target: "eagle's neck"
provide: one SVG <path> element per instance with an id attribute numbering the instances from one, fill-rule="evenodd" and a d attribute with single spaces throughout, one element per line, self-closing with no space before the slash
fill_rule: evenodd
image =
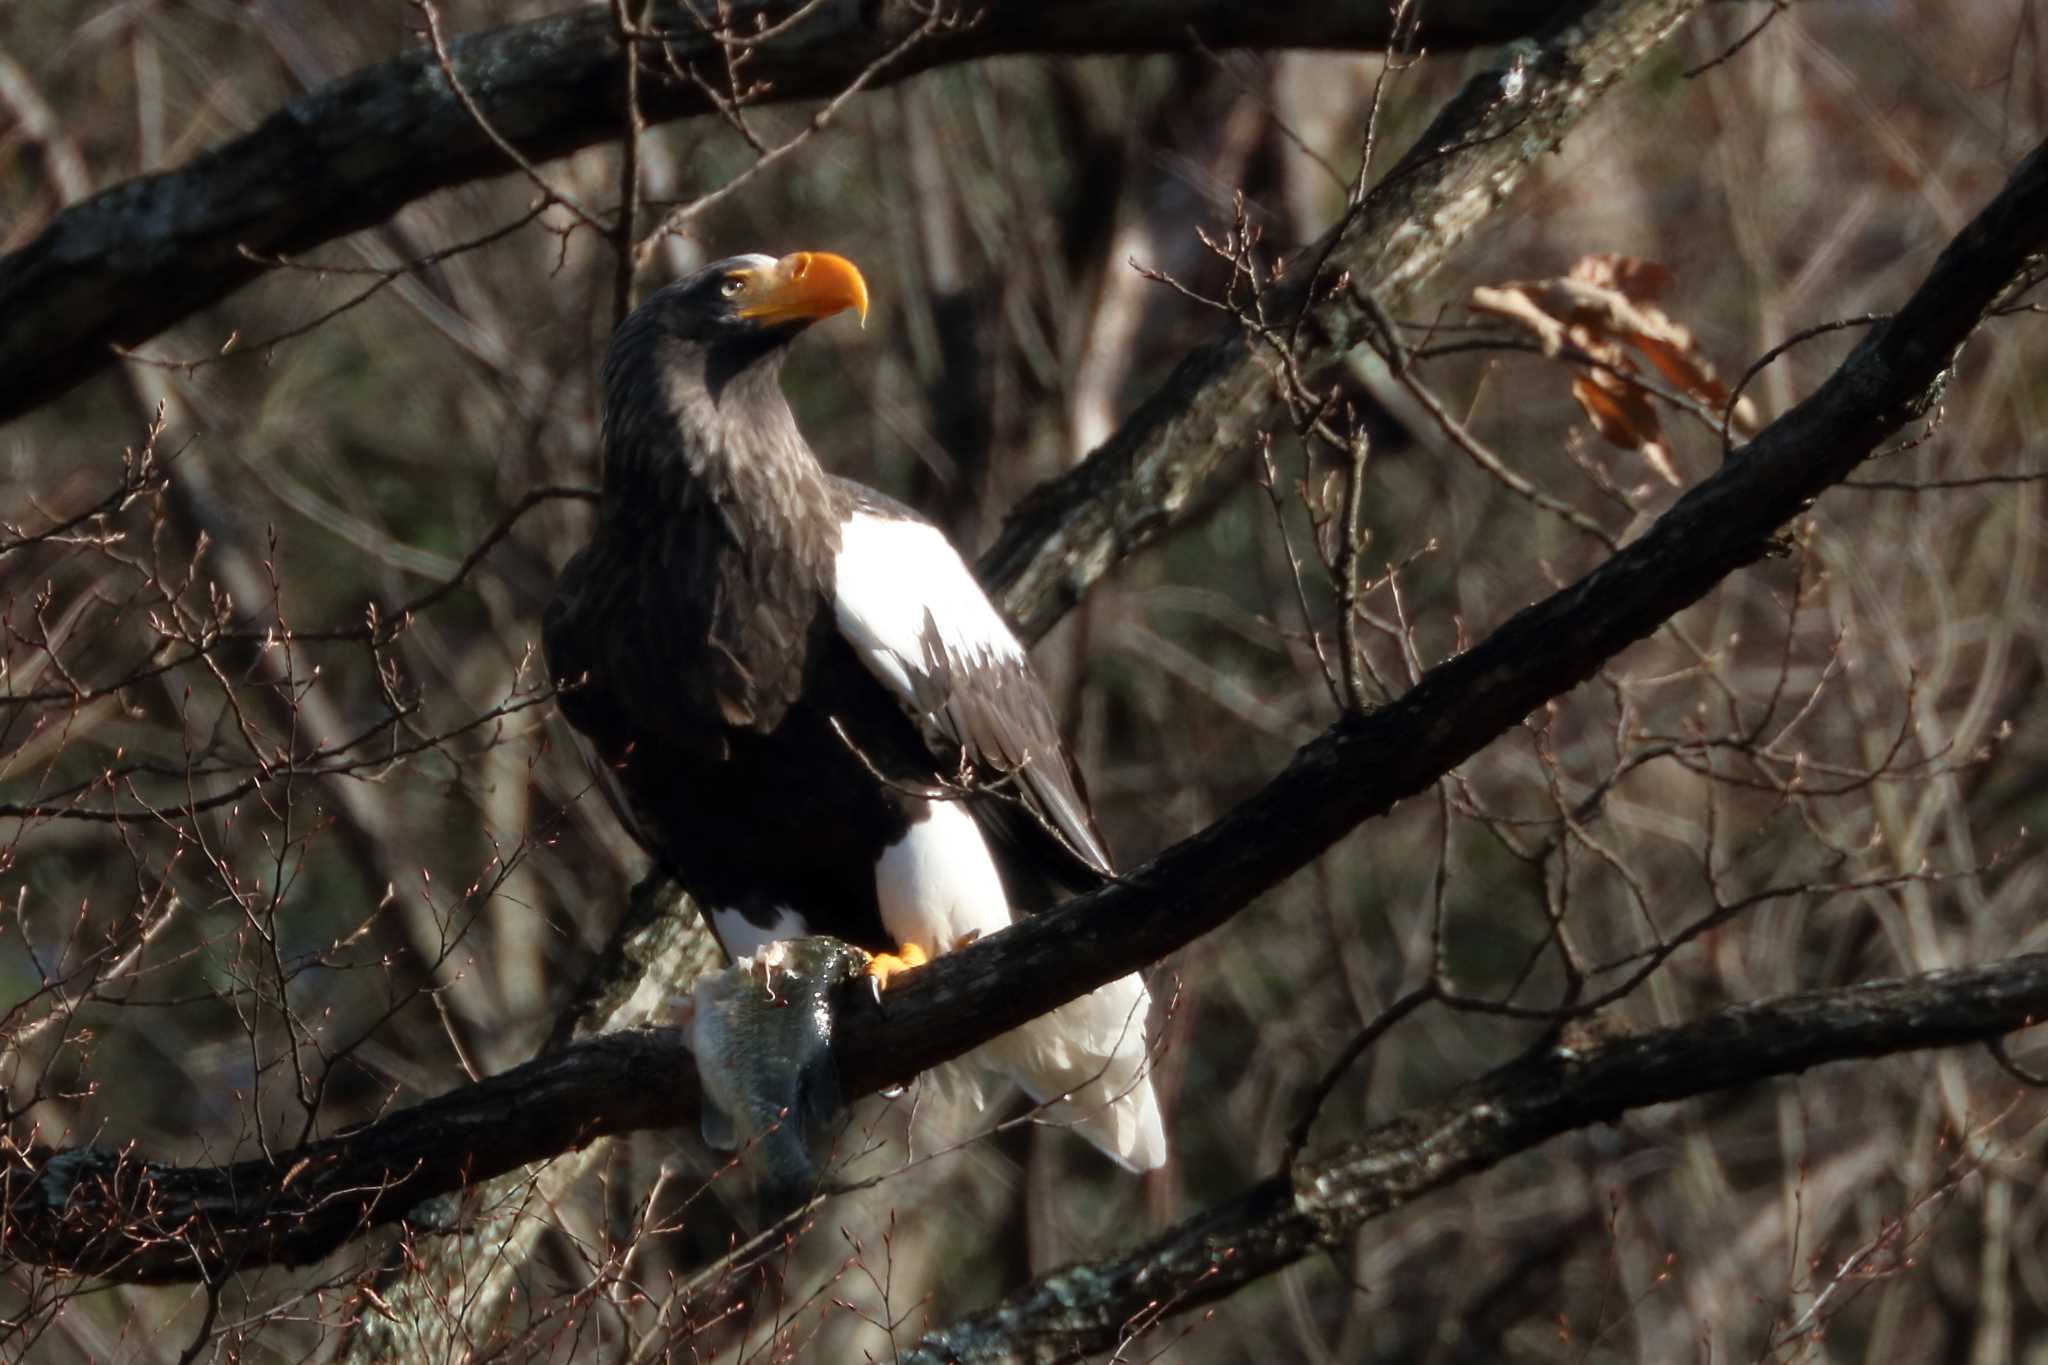
<path id="1" fill-rule="evenodd" d="M 837 549 L 837 517 L 829 479 L 799 432 L 778 384 L 785 348 L 778 344 L 737 352 L 664 337 L 615 357 L 606 370 L 605 459 L 602 517 L 616 529 L 696 538 L 708 536 L 766 555 L 825 561 Z"/>

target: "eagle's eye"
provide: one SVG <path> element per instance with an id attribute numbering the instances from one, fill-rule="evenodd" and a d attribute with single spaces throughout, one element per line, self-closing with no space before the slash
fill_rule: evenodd
<path id="1" fill-rule="evenodd" d="M 721 293 L 728 298 L 737 296 L 745 287 L 745 282 L 737 277 L 727 277 L 721 285 Z"/>

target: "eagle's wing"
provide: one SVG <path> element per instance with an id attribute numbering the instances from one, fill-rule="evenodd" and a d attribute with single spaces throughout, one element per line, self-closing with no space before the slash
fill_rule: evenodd
<path id="1" fill-rule="evenodd" d="M 947 780 L 963 775 L 990 790 L 988 797 L 969 803 L 978 818 L 1010 838 L 1062 848 L 1085 878 L 1111 876 L 1111 862 L 1060 738 L 1046 693 L 1025 651 L 942 532 L 915 513 L 858 485 L 839 481 L 849 498 L 835 567 L 834 606 L 837 626 L 869 672 L 897 698 L 930 737 L 937 774 Z"/>
<path id="2" fill-rule="evenodd" d="M 553 596 L 542 612 L 542 643 L 550 674 L 558 684 L 557 706 L 571 722 L 571 733 L 601 796 L 634 842 L 659 861 L 664 858 L 656 832 L 645 823 L 623 786 L 615 762 L 633 743 L 632 724 L 617 698 L 598 680 L 604 671 L 590 646 L 589 583 L 593 553 L 588 547 L 571 558 L 560 571 Z"/>

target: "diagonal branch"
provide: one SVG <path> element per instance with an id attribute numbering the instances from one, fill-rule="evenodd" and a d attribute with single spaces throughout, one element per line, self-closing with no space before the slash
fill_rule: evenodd
<path id="1" fill-rule="evenodd" d="M 1362 1224 L 1561 1134 L 1646 1106 L 1686 1099 L 1829 1063 L 2000 1038 L 2048 1016 L 2048 953 L 1736 1006 L 1672 1028 L 1526 1055 L 1327 1154 L 1309 1158 L 1112 1261 L 1056 1272 L 922 1342 L 928 1360 L 1040 1359 L 1114 1346 L 1125 1319 L 1148 1304 L 1171 1298 L 1178 1309 L 1210 1301 L 1352 1233 Z M 224 1269 L 313 1262 L 366 1230 L 420 1214 L 424 1202 L 607 1135 L 690 1122 L 701 1099 L 694 1058 L 679 1030 L 649 1028 L 604 1035 L 281 1158 L 216 1167 L 170 1167 L 121 1149 L 7 1151 L 0 1175 L 0 1244 L 9 1259 L 129 1282 L 217 1279 Z"/>

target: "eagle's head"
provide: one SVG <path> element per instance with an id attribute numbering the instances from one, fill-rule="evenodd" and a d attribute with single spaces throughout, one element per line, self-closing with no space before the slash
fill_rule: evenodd
<path id="1" fill-rule="evenodd" d="M 804 251 L 776 259 L 754 253 L 716 261 L 650 295 L 642 310 L 663 334 L 714 347 L 785 343 L 812 323 L 852 308 L 865 320 L 868 303 L 866 283 L 853 263 L 833 253 Z"/>
<path id="2" fill-rule="evenodd" d="M 620 324 L 611 341 L 603 373 L 606 506 L 629 521 L 645 510 L 638 504 L 669 505 L 684 478 L 825 484 L 780 392 L 777 377 L 790 342 L 812 323 L 853 308 L 865 319 L 868 299 L 865 281 L 849 260 L 827 252 L 796 252 L 777 259 L 755 253 L 720 260 L 658 290 Z"/>
<path id="3" fill-rule="evenodd" d="M 751 374 L 741 407 L 780 407 L 773 380 L 789 343 L 812 323 L 852 308 L 865 320 L 868 298 L 862 274 L 846 258 L 826 252 L 796 252 L 777 259 L 756 253 L 719 260 L 655 292 L 620 325 L 611 342 L 605 370 L 607 411 L 627 416 L 665 390 L 670 398 L 662 411 L 679 415 L 699 405 L 677 383 L 720 406 L 731 381 Z"/>

